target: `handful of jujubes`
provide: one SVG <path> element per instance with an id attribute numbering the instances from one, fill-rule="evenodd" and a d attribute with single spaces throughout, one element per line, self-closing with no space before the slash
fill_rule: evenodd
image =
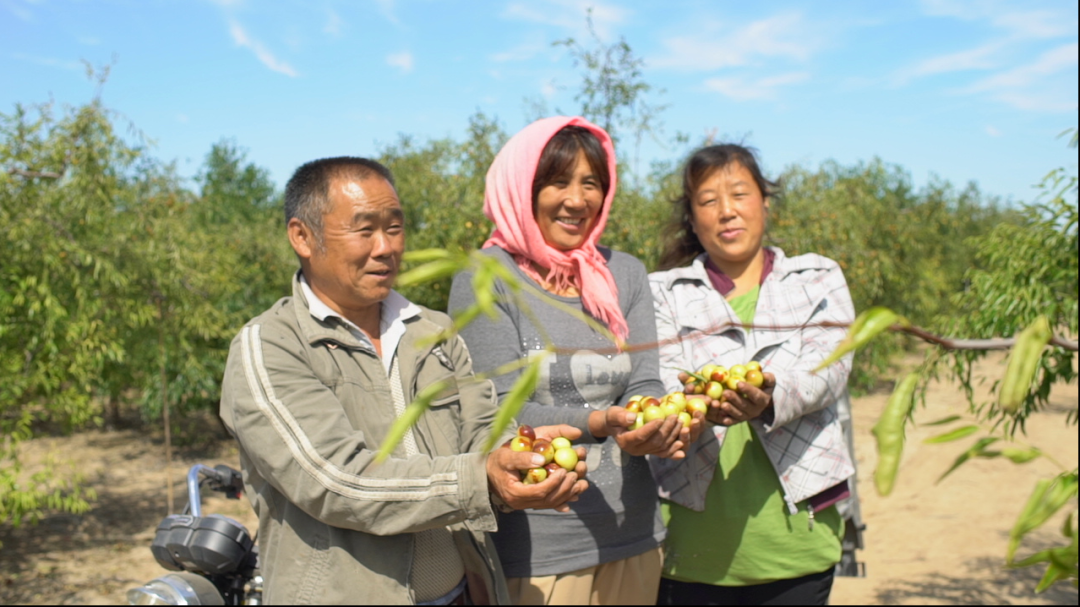
<path id="1" fill-rule="evenodd" d="M 683 392 L 674 392 L 660 398 L 637 395 L 631 397 L 625 406 L 626 410 L 638 414 L 629 430 L 637 430 L 649 422 L 658 419 L 664 419 L 670 416 L 676 416 L 681 424 L 685 427 L 690 427 L 693 413 L 699 411 L 703 414 L 707 411 L 708 406 L 704 398 L 700 398 Z"/>
<path id="2" fill-rule="evenodd" d="M 521 452 L 535 452 L 545 457 L 545 466 L 527 470 L 522 473 L 522 482 L 527 485 L 536 484 L 544 481 L 552 473 L 560 467 L 568 472 L 573 471 L 578 464 L 579 458 L 569 439 L 561 436 L 556 437 L 549 441 L 542 438 L 538 439 L 533 428 L 527 425 L 522 425 L 518 428 L 517 435 L 510 442 L 511 450 Z"/>
<path id="3" fill-rule="evenodd" d="M 703 394 L 714 400 L 720 400 L 725 389 L 737 391 L 739 382 L 744 382 L 755 387 L 761 387 L 764 382 L 764 377 L 760 363 L 756 361 L 750 361 L 742 364 L 736 364 L 729 368 L 721 365 L 708 364 L 704 366 L 696 373 L 687 372 L 689 378 L 685 386 L 685 393 L 690 394 Z"/>

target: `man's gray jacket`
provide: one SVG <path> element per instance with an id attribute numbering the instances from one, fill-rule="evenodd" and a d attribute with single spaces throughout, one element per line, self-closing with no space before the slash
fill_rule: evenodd
<path id="1" fill-rule="evenodd" d="M 460 337 L 435 345 L 430 338 L 451 325 L 448 316 L 428 310 L 409 320 L 397 350 L 405 401 L 411 402 L 420 389 L 442 380 L 450 386 L 439 394 L 414 428 L 419 454 L 408 458 L 400 444 L 391 458 L 377 465 L 373 459 L 395 418 L 387 374 L 376 353 L 334 318 L 323 323 L 312 316 L 296 277 L 291 298 L 283 298 L 245 326 L 232 343 L 225 372 L 220 415 L 239 443 L 245 486 L 259 520 L 260 557 L 267 603 L 340 603 L 407 604 L 415 601 L 408 584 L 413 559 L 415 532 L 449 525 L 464 562 L 470 594 L 476 603 L 508 603 L 505 582 L 487 532 L 497 529 L 489 494 L 484 455 L 479 452 L 498 406 L 491 382 L 473 382 L 471 360 Z"/>

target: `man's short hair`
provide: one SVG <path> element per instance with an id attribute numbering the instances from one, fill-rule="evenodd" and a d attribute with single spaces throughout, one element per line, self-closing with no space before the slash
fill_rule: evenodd
<path id="1" fill-rule="evenodd" d="M 323 217 L 330 209 L 329 191 L 332 181 L 339 178 L 352 178 L 360 181 L 371 178 L 382 178 L 394 187 L 394 178 L 387 168 L 376 161 L 364 158 L 344 156 L 314 160 L 304 164 L 297 169 L 287 183 L 285 190 L 285 225 L 294 217 L 298 219 L 311 229 L 317 250 L 323 250 Z"/>

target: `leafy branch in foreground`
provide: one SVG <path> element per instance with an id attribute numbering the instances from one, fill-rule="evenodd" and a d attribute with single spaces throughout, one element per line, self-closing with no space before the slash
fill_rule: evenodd
<path id="1" fill-rule="evenodd" d="M 1040 479 L 1028 504 L 1018 518 L 1011 533 L 1007 564 L 1012 567 L 1025 567 L 1047 562 L 1047 571 L 1035 591 L 1042 592 L 1056 581 L 1077 581 L 1077 551 L 1076 530 L 1073 525 L 1075 512 L 1069 514 L 1063 534 L 1071 544 L 1039 552 L 1017 562 L 1015 553 L 1024 535 L 1036 529 L 1077 496 L 1077 470 L 1069 471 L 1042 450 L 1016 441 L 1012 434 L 998 423 L 961 454 L 938 480 L 942 480 L 972 458 L 1005 458 L 1016 464 L 1024 464 L 1041 457 L 1053 462 L 1063 471 L 1055 479 Z M 1076 351 L 1076 341 L 1052 336 L 1048 318 L 1040 315 L 1030 326 L 1020 331 L 1014 339 L 1003 378 L 995 385 L 998 391 L 996 416 L 1017 415 L 1031 408 L 1032 403 L 1039 395 L 1033 388 L 1041 362 L 1048 356 L 1046 349 L 1053 344 L 1057 349 Z M 876 490 L 883 496 L 890 494 L 895 482 L 903 449 L 905 423 L 911 418 L 921 377 L 929 376 L 921 372 L 913 372 L 898 384 L 873 430 L 877 445 L 878 463 L 874 474 Z M 848 336 L 826 362 L 838 360 L 843 354 L 865 346 L 874 338 L 888 330 L 911 330 L 910 325 L 890 324 L 901 319 L 893 311 L 878 308 L 862 313 L 851 326 Z M 929 444 L 954 442 L 987 430 L 976 423 L 968 423 L 926 440 Z M 963 420 L 961 416 L 953 415 L 928 425 L 944 425 Z M 947 349 L 949 340 L 936 336 L 932 343 Z M 1019 444 L 1002 448 L 992 448 L 1004 440 Z M 972 347 L 972 340 L 965 340 L 964 347 Z M 991 340 L 998 345 L 1005 340 Z"/>
<path id="2" fill-rule="evenodd" d="M 1026 417 L 1048 405 L 1052 385 L 1074 383 L 1078 332 L 1078 176 L 1060 167 L 1047 174 L 1039 186 L 1043 195 L 1033 204 L 1023 205 L 1023 221 L 1020 225 L 1002 224 L 970 242 L 976 252 L 976 264 L 964 275 L 967 288 L 951 297 L 951 308 L 940 321 L 941 329 L 954 334 L 1016 337 L 978 340 L 946 340 L 922 329 L 894 324 L 887 328 L 904 330 L 937 346 L 929 351 L 920 369 L 898 386 L 878 426 L 889 420 L 890 433 L 876 434 L 880 461 L 874 475 L 880 492 L 887 495 L 895 479 L 903 437 L 903 423 L 895 424 L 895 417 L 911 415 L 918 378 L 923 377 L 923 387 L 948 362 L 949 378 L 959 383 L 966 393 L 973 423 L 956 414 L 931 425 L 961 424 L 925 441 L 932 444 L 948 443 L 983 434 L 954 460 L 938 482 L 972 459 L 1005 458 L 1018 465 L 1042 458 L 1054 463 L 1061 470 L 1054 478 L 1040 479 L 1011 530 L 1006 562 L 1011 567 L 1028 567 L 1046 563 L 1045 573 L 1035 590 L 1041 593 L 1058 581 L 1069 581 L 1077 587 L 1077 530 L 1075 505 L 1078 493 L 1077 469 L 1068 470 L 1040 448 L 1015 440 L 1016 430 L 1023 430 Z M 1017 552 L 1025 536 L 1039 528 L 1068 504 L 1074 504 L 1061 529 L 1066 543 L 1017 560 Z M 990 383 L 991 401 L 975 401 L 975 363 L 993 349 L 1009 349 L 1006 371 Z M 881 308 L 866 311 L 879 322 L 864 317 L 851 330 L 846 345 L 860 349 L 884 331 L 880 328 L 900 316 Z M 1069 148 L 1077 148 L 1077 130 L 1069 129 Z M 1072 408 L 1065 423 L 1076 426 L 1078 412 Z M 874 325 L 876 332 L 862 328 Z"/>

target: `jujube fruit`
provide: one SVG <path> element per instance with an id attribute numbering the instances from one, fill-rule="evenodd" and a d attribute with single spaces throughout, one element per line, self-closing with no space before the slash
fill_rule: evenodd
<path id="1" fill-rule="evenodd" d="M 560 436 L 561 437 L 556 437 L 551 440 L 551 444 L 558 452 L 558 450 L 571 447 L 571 443 L 570 440 L 564 437 Z"/>
<path id="2" fill-rule="evenodd" d="M 555 449 L 552 446 L 550 441 L 539 439 L 533 443 L 532 451 L 544 456 L 545 460 L 545 464 L 553 461 Z"/>
<path id="3" fill-rule="evenodd" d="M 579 459 L 577 452 L 571 447 L 567 447 L 556 450 L 554 458 L 556 463 L 564 469 L 568 471 L 573 471 L 578 463 Z"/>
<path id="4" fill-rule="evenodd" d="M 523 483 L 527 485 L 540 483 L 547 479 L 549 471 L 542 467 L 539 468 L 535 468 L 529 469 L 526 473 Z"/>

